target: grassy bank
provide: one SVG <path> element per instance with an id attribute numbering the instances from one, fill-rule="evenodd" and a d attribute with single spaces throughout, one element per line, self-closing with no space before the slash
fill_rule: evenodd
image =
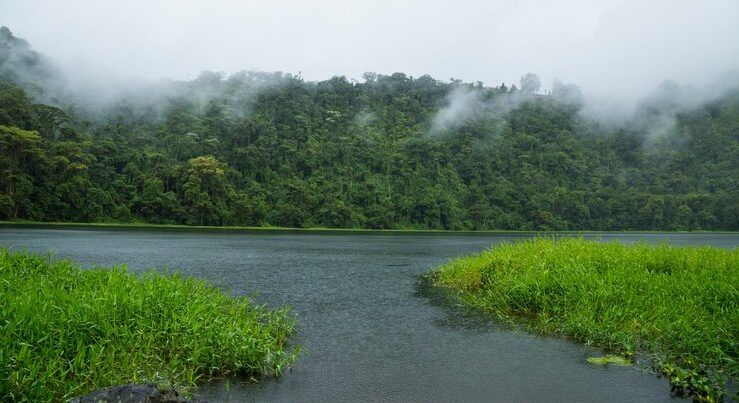
<path id="1" fill-rule="evenodd" d="M 125 383 L 150 381 L 180 388 L 193 387 L 198 379 L 221 374 L 241 374 L 250 376 L 279 375 L 294 360 L 295 352 L 288 349 L 286 342 L 293 331 L 294 319 L 285 309 L 270 310 L 254 305 L 244 298 L 235 298 L 202 281 L 169 274 L 134 275 L 121 268 L 82 270 L 68 262 L 51 262 L 44 256 L 0 250 L 0 401 L 17 400 L 58 400 L 86 393 L 96 388 Z"/>
<path id="2" fill-rule="evenodd" d="M 736 380 L 739 366 L 739 249 L 723 250 L 707 247 L 675 247 L 664 244 L 653 246 L 642 244 L 629 246 L 618 243 L 600 243 L 571 238 L 558 240 L 539 238 L 512 244 L 503 244 L 474 255 L 457 259 L 438 268 L 431 276 L 432 284 L 459 290 L 460 298 L 469 305 L 490 311 L 506 320 L 522 319 L 532 330 L 548 334 L 562 334 L 578 341 L 599 346 L 611 352 L 630 357 L 637 353 L 647 353 L 652 357 L 656 369 L 669 376 L 676 394 L 708 400 L 719 398 L 725 393 L 725 381 L 730 378 Z"/>

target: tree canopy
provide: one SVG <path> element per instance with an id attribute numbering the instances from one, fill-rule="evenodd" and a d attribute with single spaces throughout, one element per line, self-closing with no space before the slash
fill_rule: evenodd
<path id="1" fill-rule="evenodd" d="M 153 222 L 205 225 L 273 225 L 299 227 L 560 230 L 581 229 L 604 230 L 638 229 L 649 230 L 739 229 L 739 91 L 728 91 L 706 103 L 683 109 L 666 106 L 661 98 L 642 104 L 636 117 L 624 124 L 607 125 L 582 113 L 583 101 L 576 86 L 555 83 L 551 95 L 539 95 L 539 78 L 530 74 L 521 78 L 521 92 L 505 86 L 485 87 L 480 83 L 444 82 L 425 76 L 366 74 L 364 83 L 337 77 L 317 83 L 283 73 L 202 74 L 196 80 L 175 83 L 163 96 L 130 95 L 104 108 L 84 108 L 71 101 L 51 102 L 29 90 L 28 86 L 0 72 L 0 220 Z M 436 125 L 440 112 L 446 115 L 445 125 Z"/>

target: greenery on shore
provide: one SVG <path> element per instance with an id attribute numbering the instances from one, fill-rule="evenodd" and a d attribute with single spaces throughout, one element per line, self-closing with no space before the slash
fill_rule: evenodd
<path id="1" fill-rule="evenodd" d="M 578 341 L 602 347 L 606 350 L 629 357 L 644 353 L 652 357 L 655 368 L 669 377 L 676 394 L 709 401 L 719 399 L 725 392 L 725 382 L 739 376 L 739 249 L 725 250 L 708 247 L 677 247 L 666 245 L 601 243 L 574 238 L 558 240 L 540 238 L 512 244 L 504 243 L 477 254 L 456 259 L 442 266 L 431 274 L 432 284 L 458 290 L 461 299 L 467 304 L 493 313 L 505 320 L 522 319 L 532 330 L 548 334 L 562 334 Z"/>
<path id="2" fill-rule="evenodd" d="M 661 233 L 668 234 L 690 233 L 695 234 L 733 234 L 735 231 L 711 231 L 707 230 L 683 231 L 579 231 L 547 231 L 493 230 L 456 230 L 434 229 L 374 229 L 352 228 L 300 227 L 248 226 L 208 226 L 173 224 L 157 224 L 137 222 L 94 222 L 90 223 L 80 222 L 50 222 L 28 221 L 0 221 L 0 227 L 15 228 L 77 229 L 142 230 L 225 232 L 238 232 L 317 233 L 370 234 L 444 234 L 467 235 L 536 235 L 574 235 L 604 233 L 613 234 L 617 233 L 630 234 L 637 234 L 642 233 L 657 234 Z"/>
<path id="3" fill-rule="evenodd" d="M 135 222 L 95 222 L 91 223 L 79 222 L 50 222 L 28 221 L 0 221 L 0 227 L 17 228 L 49 228 L 72 229 L 76 228 L 85 229 L 105 229 L 158 230 L 224 232 L 239 231 L 250 232 L 331 233 L 358 234 L 460 234 L 522 234 L 535 235 L 541 232 L 533 231 L 488 230 L 482 231 L 433 229 L 374 229 L 352 228 L 304 227 L 247 226 L 209 226 L 174 224 L 158 224 Z M 657 233 L 653 230 L 648 233 Z M 715 234 L 720 232 L 710 231 Z"/>
<path id="4" fill-rule="evenodd" d="M 687 108 L 692 93 L 676 85 L 665 84 L 630 117 L 609 125 L 583 112 L 584 102 L 575 86 L 554 84 L 551 94 L 538 93 L 538 78 L 529 74 L 516 86 L 440 81 L 428 76 L 366 74 L 362 83 L 338 77 L 319 82 L 305 81 L 300 76 L 278 73 L 201 74 L 196 80 L 134 86 L 108 99 L 93 91 L 72 95 L 59 90 L 70 87 L 45 58 L 3 26 L 0 35 L 0 93 L 0 220 L 145 222 L 171 224 L 394 229 L 511 230 L 739 230 L 739 163 L 739 91 L 730 86 Z"/>
<path id="5" fill-rule="evenodd" d="M 294 361 L 297 351 L 289 349 L 286 343 L 294 328 L 294 319 L 286 309 L 270 310 L 253 304 L 244 297 L 233 297 L 202 281 L 171 274 L 148 273 L 140 276 L 129 273 L 123 268 L 81 270 L 69 262 L 50 262 L 47 257 L 24 253 L 12 253 L 2 249 L 0 253 L 0 400 L 59 400 L 86 393 L 98 388 L 131 382 L 150 382 L 187 389 L 200 379 L 223 374 L 234 374 L 252 376 L 279 375 Z"/>

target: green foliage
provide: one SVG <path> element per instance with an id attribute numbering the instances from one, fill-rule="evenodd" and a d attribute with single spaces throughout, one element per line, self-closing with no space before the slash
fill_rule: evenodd
<path id="1" fill-rule="evenodd" d="M 457 259 L 442 266 L 432 274 L 433 284 L 462 291 L 459 296 L 468 304 L 493 312 L 502 318 L 525 318 L 532 329 L 542 332 L 563 334 L 582 342 L 596 345 L 627 357 L 643 352 L 651 354 L 656 368 L 670 376 L 675 393 L 707 400 L 721 398 L 727 378 L 737 379 L 739 366 L 739 249 L 723 250 L 707 247 L 675 247 L 664 244 L 653 246 L 642 244 L 628 246 L 618 243 L 601 243 L 579 239 L 535 239 L 513 244 L 501 244 L 478 254 Z"/>
<path id="2" fill-rule="evenodd" d="M 62 400 L 103 387 L 131 382 L 154 382 L 179 387 L 193 387 L 198 379 L 222 374 L 279 375 L 294 361 L 297 351 L 290 352 L 285 343 L 293 331 L 294 320 L 285 308 L 271 311 L 251 303 L 245 298 L 231 296 L 202 281 L 171 274 L 150 273 L 140 276 L 128 273 L 124 268 L 81 270 L 68 262 L 50 262 L 46 257 L 0 250 L 0 363 L 0 400 Z"/>
<path id="3" fill-rule="evenodd" d="M 615 355 L 606 355 L 599 357 L 588 357 L 587 362 L 598 365 L 609 365 L 626 366 L 630 366 L 631 362 L 627 358 Z"/>
<path id="4" fill-rule="evenodd" d="M 231 192 L 226 181 L 224 169 L 213 156 L 201 156 L 189 160 L 187 166 L 182 186 L 184 195 L 183 200 L 186 210 L 186 215 L 191 223 L 211 225 L 216 224 L 223 224 L 230 216 L 227 205 L 227 197 Z"/>
<path id="5" fill-rule="evenodd" d="M 40 136 L 35 132 L 23 130 L 15 127 L 0 126 L 0 147 L 3 157 L 0 161 L 0 184 L 4 191 L 2 202 L 6 208 L 0 212 L 0 216 L 9 219 L 17 218 L 22 209 L 32 203 L 31 198 L 33 190 L 33 165 L 44 158 L 44 153 L 40 146 Z"/>
<path id="6" fill-rule="evenodd" d="M 298 77 L 280 74 L 239 73 L 225 79 L 220 74 L 205 73 L 193 81 L 180 82 L 172 97 L 146 101 L 125 98 L 108 109 L 77 109 L 39 104 L 22 89 L 0 80 L 0 168 L 0 219 L 50 221 L 135 221 L 205 225 L 273 225 L 297 227 L 542 230 L 739 230 L 739 163 L 739 93 L 734 91 L 694 110 L 664 112 L 659 105 L 645 105 L 637 122 L 614 129 L 581 116 L 582 101 L 576 87 L 558 84 L 552 96 L 537 94 L 537 77 L 526 75 L 520 92 L 459 82 L 443 83 L 426 76 L 368 74 L 363 84 L 338 77 L 320 82 L 307 82 Z M 496 108 L 460 119 L 448 127 L 435 128 L 436 117 L 458 91 Z M 676 121 L 668 134 L 655 135 L 651 124 L 663 120 L 666 112 Z"/>

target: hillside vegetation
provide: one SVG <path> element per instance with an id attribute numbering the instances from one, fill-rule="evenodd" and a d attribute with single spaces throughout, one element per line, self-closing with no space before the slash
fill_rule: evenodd
<path id="1" fill-rule="evenodd" d="M 336 77 L 319 83 L 282 73 L 201 74 L 196 80 L 157 83 L 123 91 L 111 100 L 96 93 L 65 93 L 55 69 L 42 67 L 48 62 L 5 28 L 0 33 L 0 114 L 0 220 L 67 221 L 87 222 L 100 221 L 298 227 L 551 230 L 580 229 L 607 230 L 739 230 L 739 91 L 723 89 L 704 103 L 685 105 L 691 94 L 677 85 L 667 83 L 628 120 L 608 125 L 583 112 L 583 101 L 576 86 L 555 84 L 550 94 L 539 94 L 536 75 L 522 77 L 521 87 L 485 87 L 481 83 L 443 82 L 424 76 L 366 74 L 363 83 Z"/>

